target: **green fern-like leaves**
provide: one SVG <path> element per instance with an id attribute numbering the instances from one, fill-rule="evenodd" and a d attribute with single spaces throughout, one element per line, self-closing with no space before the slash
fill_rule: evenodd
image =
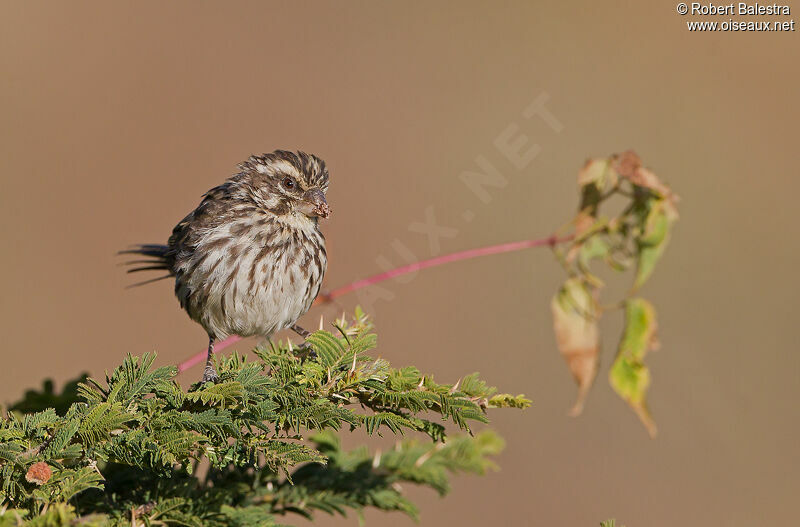
<path id="1" fill-rule="evenodd" d="M 446 494 L 450 472 L 482 473 L 493 466 L 488 458 L 499 451 L 503 442 L 488 430 L 471 437 L 473 423 L 487 423 L 486 409 L 504 407 L 524 408 L 531 403 L 524 397 L 498 393 L 473 374 L 453 384 L 439 384 L 413 367 L 394 369 L 386 361 L 367 355 L 376 345 L 376 338 L 364 314 L 358 311 L 353 322 L 336 321 L 337 334 L 322 330 L 311 335 L 302 350 L 281 344 L 256 349 L 256 361 L 234 353 L 217 361 L 218 382 L 192 386 L 187 392 L 177 384 L 175 367 L 154 368 L 155 354 L 127 358 L 103 382 L 85 378 L 74 386 L 76 395 L 28 392 L 22 412 L 10 411 L 0 422 L 0 525 L 69 525 L 75 522 L 90 525 L 152 524 L 214 526 L 232 525 L 249 526 L 274 525 L 274 516 L 295 513 L 310 517 L 316 511 L 340 514 L 370 506 L 417 516 L 416 508 L 398 489 L 397 482 L 417 483 Z M 388 452 L 372 454 L 364 448 L 343 452 L 335 431 L 361 429 L 370 434 L 422 433 L 428 440 L 404 439 Z M 471 434 L 447 439 L 448 424 Z M 55 399 L 74 401 L 55 408 L 38 407 Z"/>

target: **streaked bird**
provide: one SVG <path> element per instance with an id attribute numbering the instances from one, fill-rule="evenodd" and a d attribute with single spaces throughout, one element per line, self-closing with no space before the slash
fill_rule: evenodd
<path id="1" fill-rule="evenodd" d="M 135 285 L 171 278 L 175 280 L 175 293 L 183 309 L 206 330 L 209 339 L 207 360 L 202 382 L 214 381 L 218 378 L 212 360 L 214 343 L 231 335 L 248 336 L 265 336 L 290 327 L 304 338 L 309 333 L 295 323 L 310 307 L 319 292 L 327 265 L 325 241 L 319 225 L 319 218 L 326 218 L 331 214 L 326 198 L 330 176 L 323 160 L 308 153 L 277 150 L 271 153 L 251 157 L 239 166 L 239 172 L 205 194 L 200 204 L 175 226 L 166 244 L 143 244 L 122 252 L 148 257 L 127 263 L 137 265 L 128 272 L 164 270 L 167 274 Z"/>

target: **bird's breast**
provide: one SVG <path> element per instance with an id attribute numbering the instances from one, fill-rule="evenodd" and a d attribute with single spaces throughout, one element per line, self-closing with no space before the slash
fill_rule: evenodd
<path id="1" fill-rule="evenodd" d="M 324 239 L 318 229 L 296 229 L 268 221 L 255 221 L 248 225 L 241 222 L 206 236 L 184 266 L 184 272 L 179 274 L 176 292 L 192 318 L 201 323 L 210 334 L 217 338 L 223 338 L 229 335 L 267 335 L 290 326 L 307 311 L 320 289 L 327 263 Z"/>

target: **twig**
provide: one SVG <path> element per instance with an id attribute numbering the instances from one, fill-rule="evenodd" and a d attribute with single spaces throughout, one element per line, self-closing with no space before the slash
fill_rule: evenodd
<path id="1" fill-rule="evenodd" d="M 554 247 L 558 244 L 573 240 L 573 235 L 560 237 L 552 235 L 546 238 L 513 242 L 466 250 L 436 257 L 406 265 L 359 280 L 338 288 L 320 294 L 313 305 L 321 305 L 330 303 L 336 298 L 363 288 L 400 276 L 421 270 L 446 264 L 480 257 L 516 251 L 543 246 Z M 205 350 L 178 364 L 178 371 L 183 372 L 205 360 L 207 351 Z M 243 339 L 237 336 L 231 336 L 215 344 L 215 353 Z"/>

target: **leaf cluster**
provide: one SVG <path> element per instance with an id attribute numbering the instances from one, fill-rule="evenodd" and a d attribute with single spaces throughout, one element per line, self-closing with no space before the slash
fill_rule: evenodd
<path id="1" fill-rule="evenodd" d="M 456 471 L 482 473 L 492 466 L 488 458 L 501 450 L 503 441 L 487 430 L 472 437 L 471 425 L 487 422 L 485 410 L 495 407 L 526 407 L 530 403 L 525 397 L 498 393 L 473 374 L 454 384 L 440 384 L 412 367 L 394 369 L 384 360 L 367 355 L 376 345 L 376 337 L 361 311 L 352 323 L 338 322 L 337 334 L 318 330 L 307 339 L 308 346 L 297 350 L 289 344 L 270 344 L 255 350 L 255 361 L 236 354 L 216 360 L 220 381 L 181 389 L 173 366 L 154 368 L 155 354 L 128 358 L 101 382 L 89 378 L 77 385 L 77 400 L 60 412 L 50 407 L 26 413 L 10 410 L 0 422 L 0 525 L 154 525 L 273 525 L 275 515 L 294 513 L 309 517 L 318 511 L 338 513 L 370 507 L 416 515 L 416 507 L 401 493 L 398 483 L 409 482 L 427 486 L 442 494 L 448 491 L 448 473 Z M 343 428 L 375 434 L 419 432 L 429 440 L 404 439 L 388 452 L 371 454 L 365 448 L 343 451 L 335 432 Z M 447 439 L 447 425 L 469 433 Z"/>
<path id="2" fill-rule="evenodd" d="M 668 242 L 671 228 L 677 218 L 677 196 L 652 172 L 645 168 L 637 155 L 631 151 L 608 158 L 589 160 L 577 177 L 581 193 L 579 212 L 569 225 L 573 228 L 572 241 L 566 250 L 554 249 L 568 277 L 552 300 L 551 306 L 558 345 L 578 385 L 579 393 L 572 414 L 581 413 L 586 396 L 598 372 L 600 343 L 599 320 L 604 313 L 615 308 L 624 308 L 626 323 L 615 360 L 610 370 L 609 381 L 612 387 L 635 411 L 652 436 L 656 434 L 656 426 L 647 408 L 645 396 L 650 383 L 650 374 L 643 361 L 646 352 L 655 347 L 656 318 L 653 304 L 635 295 L 651 275 Z M 600 297 L 605 284 L 593 271 L 592 264 L 598 260 L 616 272 L 632 271 L 633 286 L 623 300 L 610 304 L 601 304 Z M 624 203 L 619 212 L 607 214 L 609 201 L 616 200 Z"/>

